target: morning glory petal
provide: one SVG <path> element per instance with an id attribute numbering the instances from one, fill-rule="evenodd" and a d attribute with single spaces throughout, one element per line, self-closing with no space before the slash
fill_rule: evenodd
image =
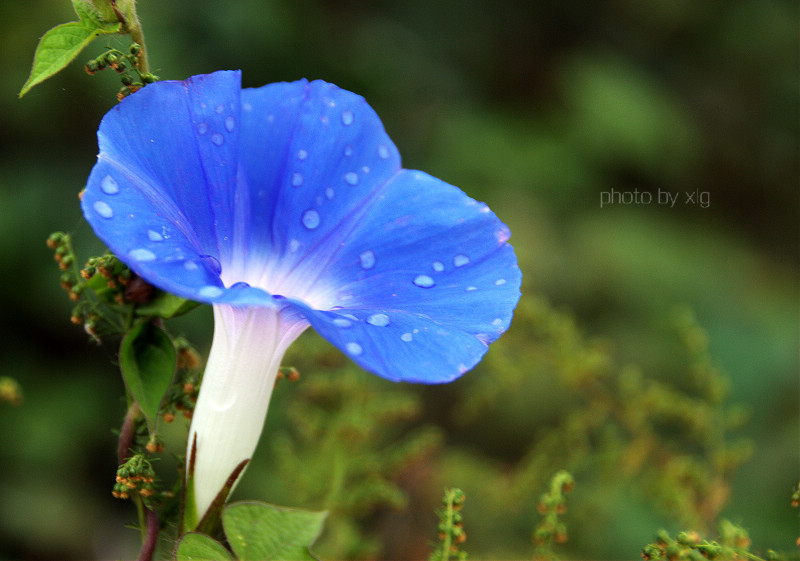
<path id="1" fill-rule="evenodd" d="M 489 347 L 509 326 L 513 309 L 520 296 L 521 275 L 512 247 L 506 242 L 510 231 L 485 205 L 470 198 L 457 188 L 421 172 L 403 170 L 385 185 L 353 227 L 338 259 L 327 266 L 313 289 L 326 292 L 336 316 L 306 312 L 306 316 L 317 331 L 366 369 L 391 380 L 434 383 L 452 380 L 474 366 Z"/>

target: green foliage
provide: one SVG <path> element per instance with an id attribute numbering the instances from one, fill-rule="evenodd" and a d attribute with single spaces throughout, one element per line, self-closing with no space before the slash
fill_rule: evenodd
<path id="1" fill-rule="evenodd" d="M 222 521 L 227 541 L 233 553 L 229 552 L 223 545 L 204 534 L 188 533 L 182 536 L 176 550 L 176 560 L 181 561 L 208 559 L 221 560 L 258 561 L 265 560 L 278 561 L 311 560 L 315 559 L 309 549 L 321 532 L 327 513 L 285 508 L 259 502 L 238 502 L 226 506 L 223 512 Z"/>
<path id="2" fill-rule="evenodd" d="M 120 21 L 115 20 L 106 20 L 90 1 L 82 0 L 73 0 L 73 5 L 81 21 L 62 24 L 51 29 L 41 38 L 36 50 L 32 68 L 29 76 L 19 93 L 19 97 L 23 96 L 33 87 L 65 68 L 90 43 L 100 35 L 118 33 L 122 25 Z"/>
<path id="3" fill-rule="evenodd" d="M 429 561 L 465 561 L 468 556 L 466 552 L 459 549 L 461 544 L 466 541 L 466 534 L 463 528 L 462 517 L 460 512 L 465 500 L 465 495 L 459 488 L 446 489 L 442 501 L 442 507 L 436 512 L 440 522 L 437 527 L 438 533 L 438 543 L 429 557 Z"/>
<path id="4" fill-rule="evenodd" d="M 147 318 L 137 322 L 126 334 L 121 343 L 119 355 L 120 367 L 129 395 L 141 408 L 151 433 L 156 433 L 156 425 L 162 402 L 172 382 L 176 370 L 177 354 L 174 344 L 167 333 Z"/>
<path id="5" fill-rule="evenodd" d="M 403 387 L 387 387 L 385 383 L 367 376 L 356 368 L 341 363 L 341 357 L 326 344 L 318 347 L 320 354 L 310 354 L 315 341 L 305 337 L 301 346 L 305 360 L 325 364 L 323 373 L 305 376 L 296 384 L 285 409 L 290 428 L 272 436 L 269 443 L 274 465 L 269 477 L 281 482 L 281 488 L 292 493 L 284 498 L 298 504 L 325 508 L 332 514 L 321 549 L 327 557 L 358 558 L 375 555 L 381 549 L 368 523 L 381 509 L 402 509 L 407 503 L 406 493 L 397 480 L 402 473 L 430 456 L 441 443 L 441 432 L 428 425 L 409 430 L 404 427 L 421 414 L 422 404 L 418 397 Z"/>

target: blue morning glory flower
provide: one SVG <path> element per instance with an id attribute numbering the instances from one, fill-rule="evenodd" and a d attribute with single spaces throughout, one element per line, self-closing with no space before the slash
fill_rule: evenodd
<path id="1" fill-rule="evenodd" d="M 309 325 L 364 369 L 392 381 L 439 383 L 454 380 L 477 364 L 491 343 L 507 329 L 520 294 L 521 274 L 512 248 L 507 242 L 511 232 L 490 210 L 455 187 L 422 172 L 402 169 L 399 155 L 376 114 L 361 97 L 321 81 L 272 84 L 256 89 L 241 89 L 239 72 L 223 71 L 178 82 L 157 82 L 126 98 L 103 118 L 98 133 L 100 151 L 82 198 L 83 213 L 98 236 L 139 276 L 165 291 L 213 305 L 215 320 L 214 338 L 190 432 L 190 443 L 197 438 L 194 480 L 198 513 L 203 514 L 238 462 L 251 457 L 261 431 L 275 377 L 286 349 Z"/>

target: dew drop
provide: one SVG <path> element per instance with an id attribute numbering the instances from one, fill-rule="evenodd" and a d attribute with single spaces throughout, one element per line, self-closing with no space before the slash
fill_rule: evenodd
<path id="1" fill-rule="evenodd" d="M 233 132 L 235 127 L 235 118 L 232 116 L 227 116 L 224 123 L 225 129 L 229 132 Z"/>
<path id="2" fill-rule="evenodd" d="M 377 313 L 379 314 L 374 314 L 368 317 L 366 321 L 370 324 L 376 326 L 381 327 L 389 325 L 391 319 L 387 315 L 382 313 Z"/>
<path id="3" fill-rule="evenodd" d="M 459 254 L 454 257 L 453 262 L 454 266 L 457 267 L 461 267 L 469 263 L 470 261 L 469 257 L 463 254 Z"/>
<path id="4" fill-rule="evenodd" d="M 320 216 L 318 212 L 313 209 L 309 209 L 304 212 L 302 216 L 302 223 L 307 229 L 312 230 L 318 227 L 320 223 Z"/>
<path id="5" fill-rule="evenodd" d="M 300 242 L 296 239 L 291 239 L 289 243 L 289 251 L 292 253 L 296 253 L 300 246 Z"/>
<path id="6" fill-rule="evenodd" d="M 153 230 L 148 230 L 147 235 L 149 240 L 155 242 L 159 242 L 164 240 L 163 236 L 159 233 Z"/>
<path id="7" fill-rule="evenodd" d="M 199 266 L 193 261 L 185 261 L 184 264 L 184 269 L 188 271 L 194 271 L 198 270 Z"/>
<path id="8" fill-rule="evenodd" d="M 497 286 L 500 286 L 506 284 L 506 279 L 502 278 L 498 279 L 493 283 Z"/>
<path id="9" fill-rule="evenodd" d="M 345 110 L 341 115 L 341 120 L 343 125 L 347 126 L 351 125 L 354 121 L 354 115 L 352 111 L 350 110 Z"/>
<path id="10" fill-rule="evenodd" d="M 354 186 L 358 184 L 359 180 L 358 175 L 354 172 L 349 172 L 345 174 L 344 178 L 346 182 L 350 185 Z"/>
<path id="11" fill-rule="evenodd" d="M 335 318 L 332 323 L 338 327 L 345 328 L 349 327 L 353 324 L 350 320 L 342 318 Z"/>
<path id="12" fill-rule="evenodd" d="M 445 267 L 443 263 L 440 261 L 434 261 L 432 264 L 432 269 L 433 267 L 434 271 L 441 272 L 443 271 Z"/>
<path id="13" fill-rule="evenodd" d="M 362 171 L 364 174 L 368 174 L 370 171 L 370 170 L 369 166 L 364 166 L 362 167 Z"/>
<path id="14" fill-rule="evenodd" d="M 207 133 L 209 128 L 207 123 L 203 122 L 199 122 L 196 127 L 198 134 L 203 135 Z"/>
<path id="15" fill-rule="evenodd" d="M 291 182 L 292 186 L 297 187 L 301 186 L 302 185 L 304 181 L 304 176 L 300 173 L 294 173 L 292 176 Z"/>
<path id="16" fill-rule="evenodd" d="M 367 250 L 359 254 L 360 263 L 361 267 L 366 270 L 372 269 L 376 265 L 376 260 L 374 252 L 370 250 Z"/>
<path id="17" fill-rule="evenodd" d="M 222 267 L 220 261 L 216 257 L 209 255 L 201 255 L 200 258 L 215 274 L 219 275 L 222 271 Z"/>
<path id="18" fill-rule="evenodd" d="M 405 342 L 411 342 L 413 339 L 413 335 L 410 333 L 406 332 L 401 335 L 401 340 Z"/>
<path id="19" fill-rule="evenodd" d="M 104 218 L 108 219 L 112 218 L 114 214 L 113 210 L 106 202 L 102 201 L 97 201 L 93 204 L 93 208 L 98 215 Z"/>
<path id="20" fill-rule="evenodd" d="M 427 275 L 422 274 L 414 277 L 413 283 L 417 286 L 423 288 L 430 288 L 435 286 L 435 282 L 433 278 Z"/>
<path id="21" fill-rule="evenodd" d="M 377 150 L 379 158 L 384 159 L 384 160 L 389 158 L 390 157 L 390 153 L 389 149 L 386 145 L 380 144 L 382 145 L 379 145 Z"/>
<path id="22" fill-rule="evenodd" d="M 500 327 L 503 323 L 502 319 L 498 318 L 496 318 L 491 322 L 493 326 Z"/>
<path id="23" fill-rule="evenodd" d="M 346 348 L 347 352 L 353 355 L 360 355 L 363 351 L 362 347 L 358 343 L 352 342 L 350 342 L 346 344 Z"/>
<path id="24" fill-rule="evenodd" d="M 305 160 L 308 156 L 308 152 L 305 149 L 300 149 L 297 153 L 297 159 L 303 161 L 301 160 Z"/>
<path id="25" fill-rule="evenodd" d="M 224 105 L 220 104 L 215 108 L 215 112 L 218 114 L 222 114 L 224 111 Z"/>
<path id="26" fill-rule="evenodd" d="M 222 134 L 216 133 L 211 136 L 211 141 L 214 145 L 219 146 L 221 146 L 224 142 L 224 138 Z"/>
<path id="27" fill-rule="evenodd" d="M 249 288 L 251 285 L 249 283 L 242 281 L 234 283 L 228 288 L 234 289 L 236 289 Z"/>
<path id="28" fill-rule="evenodd" d="M 152 261 L 156 259 L 156 255 L 148 249 L 140 248 L 129 251 L 128 256 L 133 259 L 140 261 Z"/>
<path id="29" fill-rule="evenodd" d="M 101 190 L 105 193 L 109 195 L 113 195 L 119 193 L 119 187 L 117 182 L 114 178 L 109 175 L 106 175 L 101 182 Z"/>
<path id="30" fill-rule="evenodd" d="M 351 145 L 346 145 L 344 151 L 344 156 L 348 157 L 352 155 L 353 153 L 353 149 Z"/>
<path id="31" fill-rule="evenodd" d="M 465 290 L 467 292 L 477 291 L 477 287 L 473 286 L 468 286 Z"/>
<path id="32" fill-rule="evenodd" d="M 246 111 L 252 111 L 252 104 L 248 103 L 244 103 L 242 106 L 242 108 Z"/>
<path id="33" fill-rule="evenodd" d="M 333 188 L 329 187 L 325 189 L 325 195 L 328 200 L 332 200 L 334 198 L 335 192 Z"/>
<path id="34" fill-rule="evenodd" d="M 211 285 L 207 285 L 199 289 L 198 293 L 201 297 L 208 298 L 214 298 L 219 296 L 223 294 L 223 290 L 220 287 Z"/>

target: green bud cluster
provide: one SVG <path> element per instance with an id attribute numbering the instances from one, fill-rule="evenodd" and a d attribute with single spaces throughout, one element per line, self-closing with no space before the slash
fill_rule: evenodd
<path id="1" fill-rule="evenodd" d="M 113 497 L 124 499 L 128 499 L 134 491 L 143 497 L 151 497 L 156 493 L 155 478 L 155 473 L 149 460 L 142 454 L 135 454 L 117 469 L 116 480 L 112 492 Z"/>
<path id="2" fill-rule="evenodd" d="M 121 82 L 123 86 L 117 94 L 119 100 L 148 84 L 159 80 L 158 76 L 143 71 L 140 57 L 143 51 L 142 46 L 135 42 L 130 45 L 127 53 L 114 49 L 110 49 L 98 57 L 89 61 L 85 65 L 85 69 L 88 74 L 93 75 L 97 72 L 109 68 L 114 70 L 121 75 Z"/>
<path id="3" fill-rule="evenodd" d="M 536 547 L 534 558 L 539 559 L 552 559 L 556 556 L 552 550 L 553 544 L 564 544 L 568 538 L 567 527 L 560 517 L 567 512 L 566 495 L 574 489 L 575 483 L 573 476 L 565 470 L 560 470 L 551 478 L 549 490 L 541 496 L 536 508 L 543 518 L 533 531 L 532 541 Z"/>
<path id="4" fill-rule="evenodd" d="M 674 538 L 665 530 L 661 530 L 657 533 L 655 542 L 645 546 L 642 552 L 642 556 L 645 560 L 660 561 L 701 561 L 705 560 L 728 561 L 746 560 L 759 561 L 777 559 L 778 555 L 774 551 L 768 550 L 764 559 L 749 551 L 751 541 L 748 533 L 745 529 L 726 520 L 722 520 L 719 526 L 719 539 L 712 541 L 704 538 L 697 532 L 692 530 L 679 532 Z"/>
<path id="5" fill-rule="evenodd" d="M 438 541 L 436 547 L 429 557 L 430 561 L 467 560 L 467 553 L 458 548 L 466 541 L 466 534 L 463 528 L 463 521 L 461 511 L 465 498 L 463 491 L 457 488 L 446 489 L 442 501 L 442 507 L 436 512 L 440 522 L 437 527 L 438 533 Z"/>
<path id="6" fill-rule="evenodd" d="M 12 378 L 5 376 L 0 376 L 0 403 L 8 403 L 14 406 L 20 405 L 23 400 L 22 389 L 18 382 Z"/>

